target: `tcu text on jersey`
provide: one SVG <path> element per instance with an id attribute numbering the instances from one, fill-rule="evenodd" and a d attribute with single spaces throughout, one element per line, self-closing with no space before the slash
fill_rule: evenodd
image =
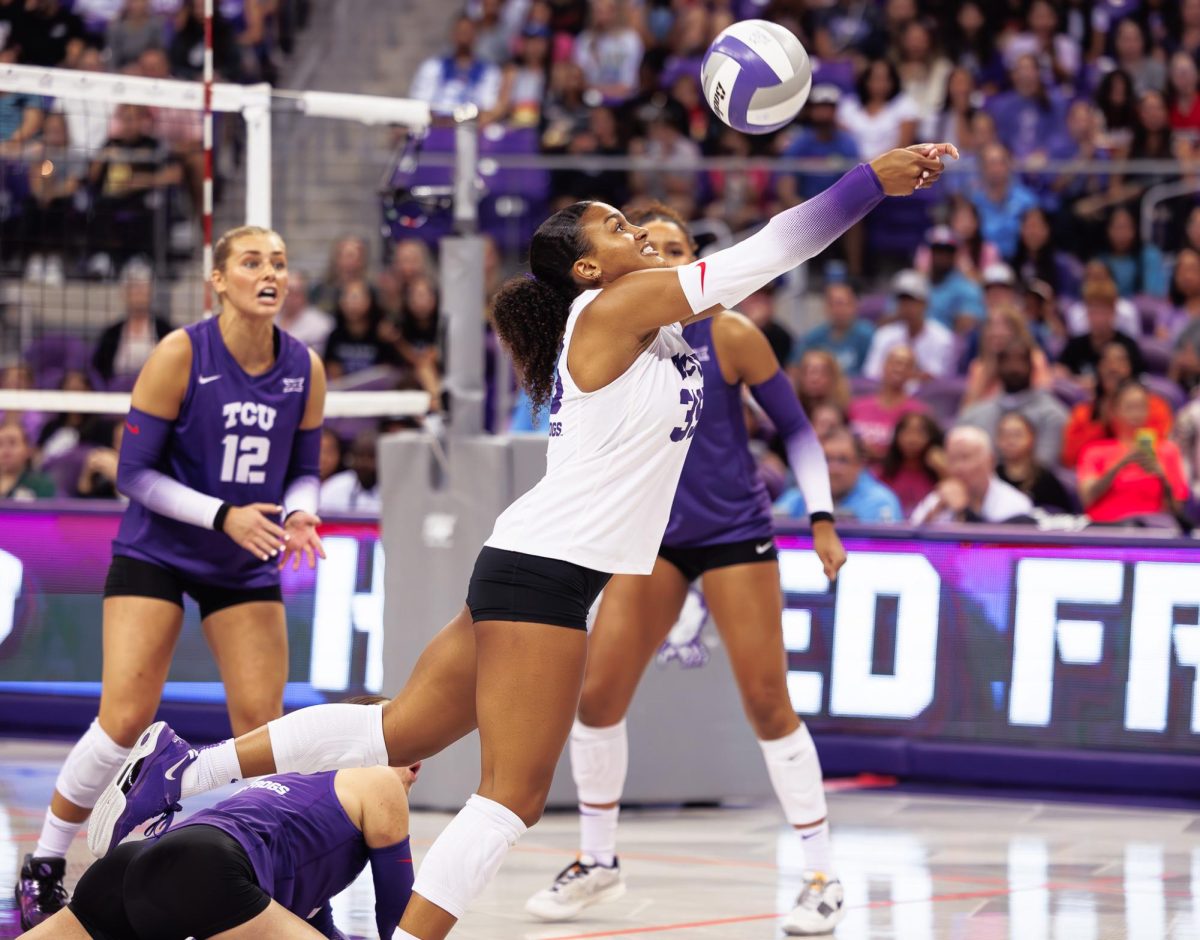
<path id="1" fill-rule="evenodd" d="M 223 455 L 220 478 L 222 482 L 260 484 L 265 481 L 265 473 L 261 468 L 268 462 L 270 453 L 270 438 L 262 435 L 230 433 L 222 438 Z M 222 412 L 225 419 L 224 428 L 228 430 L 236 428 L 256 428 L 268 433 L 273 428 L 277 413 L 275 408 L 255 402 L 233 402 L 223 405 Z"/>

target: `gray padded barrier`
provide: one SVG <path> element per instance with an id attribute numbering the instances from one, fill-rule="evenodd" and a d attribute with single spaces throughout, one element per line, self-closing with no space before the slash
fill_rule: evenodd
<path id="1" fill-rule="evenodd" d="M 545 467 L 545 438 L 537 434 L 446 440 L 441 445 L 423 433 L 389 435 L 380 442 L 384 543 L 386 558 L 384 689 L 393 694 L 402 686 L 423 647 L 461 607 L 474 560 L 501 509 L 540 479 Z M 695 636 L 702 611 L 694 596 L 672 637 L 676 644 L 650 666 L 629 714 L 630 770 L 624 799 L 627 804 L 758 801 L 772 793 L 759 748 L 746 721 L 724 651 L 710 622 Z M 415 805 L 449 810 L 459 808 L 478 783 L 479 764 L 477 736 L 472 735 L 423 765 L 421 784 L 413 794 Z M 551 807 L 574 806 L 576 797 L 565 752 L 548 799 Z M 445 463 L 438 457 L 445 446 Z"/>

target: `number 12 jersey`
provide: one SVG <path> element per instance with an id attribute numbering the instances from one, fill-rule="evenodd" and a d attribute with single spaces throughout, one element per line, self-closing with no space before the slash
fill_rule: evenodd
<path id="1" fill-rule="evenodd" d="M 276 362 L 264 373 L 253 377 L 244 371 L 226 347 L 215 317 L 185 327 L 193 350 L 187 389 L 164 452 L 156 469 L 193 489 L 238 507 L 255 502 L 281 503 L 293 442 L 305 412 L 309 390 L 311 363 L 307 346 L 279 330 Z M 113 546 L 113 552 L 170 568 L 197 582 L 251 588 L 272 586 L 280 582 L 275 560 L 262 561 L 233 543 L 227 535 L 157 515 L 135 501 L 129 503 Z M 133 418 L 126 422 L 125 434 L 141 433 Z"/>

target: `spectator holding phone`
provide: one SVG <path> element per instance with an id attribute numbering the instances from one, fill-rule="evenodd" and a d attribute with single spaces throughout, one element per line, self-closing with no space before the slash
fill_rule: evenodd
<path id="1" fill-rule="evenodd" d="M 1150 426 L 1150 399 L 1146 388 L 1134 379 L 1119 387 L 1114 396 L 1110 421 L 1114 437 L 1092 443 L 1084 449 L 1078 464 L 1079 491 L 1086 513 L 1096 523 L 1119 523 L 1139 516 L 1165 513 L 1178 516 L 1181 504 L 1189 495 L 1181 453 L 1173 441 L 1163 439 Z"/>

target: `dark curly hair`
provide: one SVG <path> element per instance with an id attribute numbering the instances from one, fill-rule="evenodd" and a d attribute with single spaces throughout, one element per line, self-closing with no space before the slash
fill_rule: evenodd
<path id="1" fill-rule="evenodd" d="M 571 304 L 580 291 L 571 274 L 574 263 L 591 249 L 582 227 L 580 219 L 593 202 L 583 201 L 567 206 L 542 223 L 534 234 L 530 246 L 530 275 L 519 275 L 506 281 L 496 296 L 493 314 L 498 336 L 511 353 L 523 386 L 528 393 L 536 413 L 546 405 L 553 392 L 557 360 Z"/>

